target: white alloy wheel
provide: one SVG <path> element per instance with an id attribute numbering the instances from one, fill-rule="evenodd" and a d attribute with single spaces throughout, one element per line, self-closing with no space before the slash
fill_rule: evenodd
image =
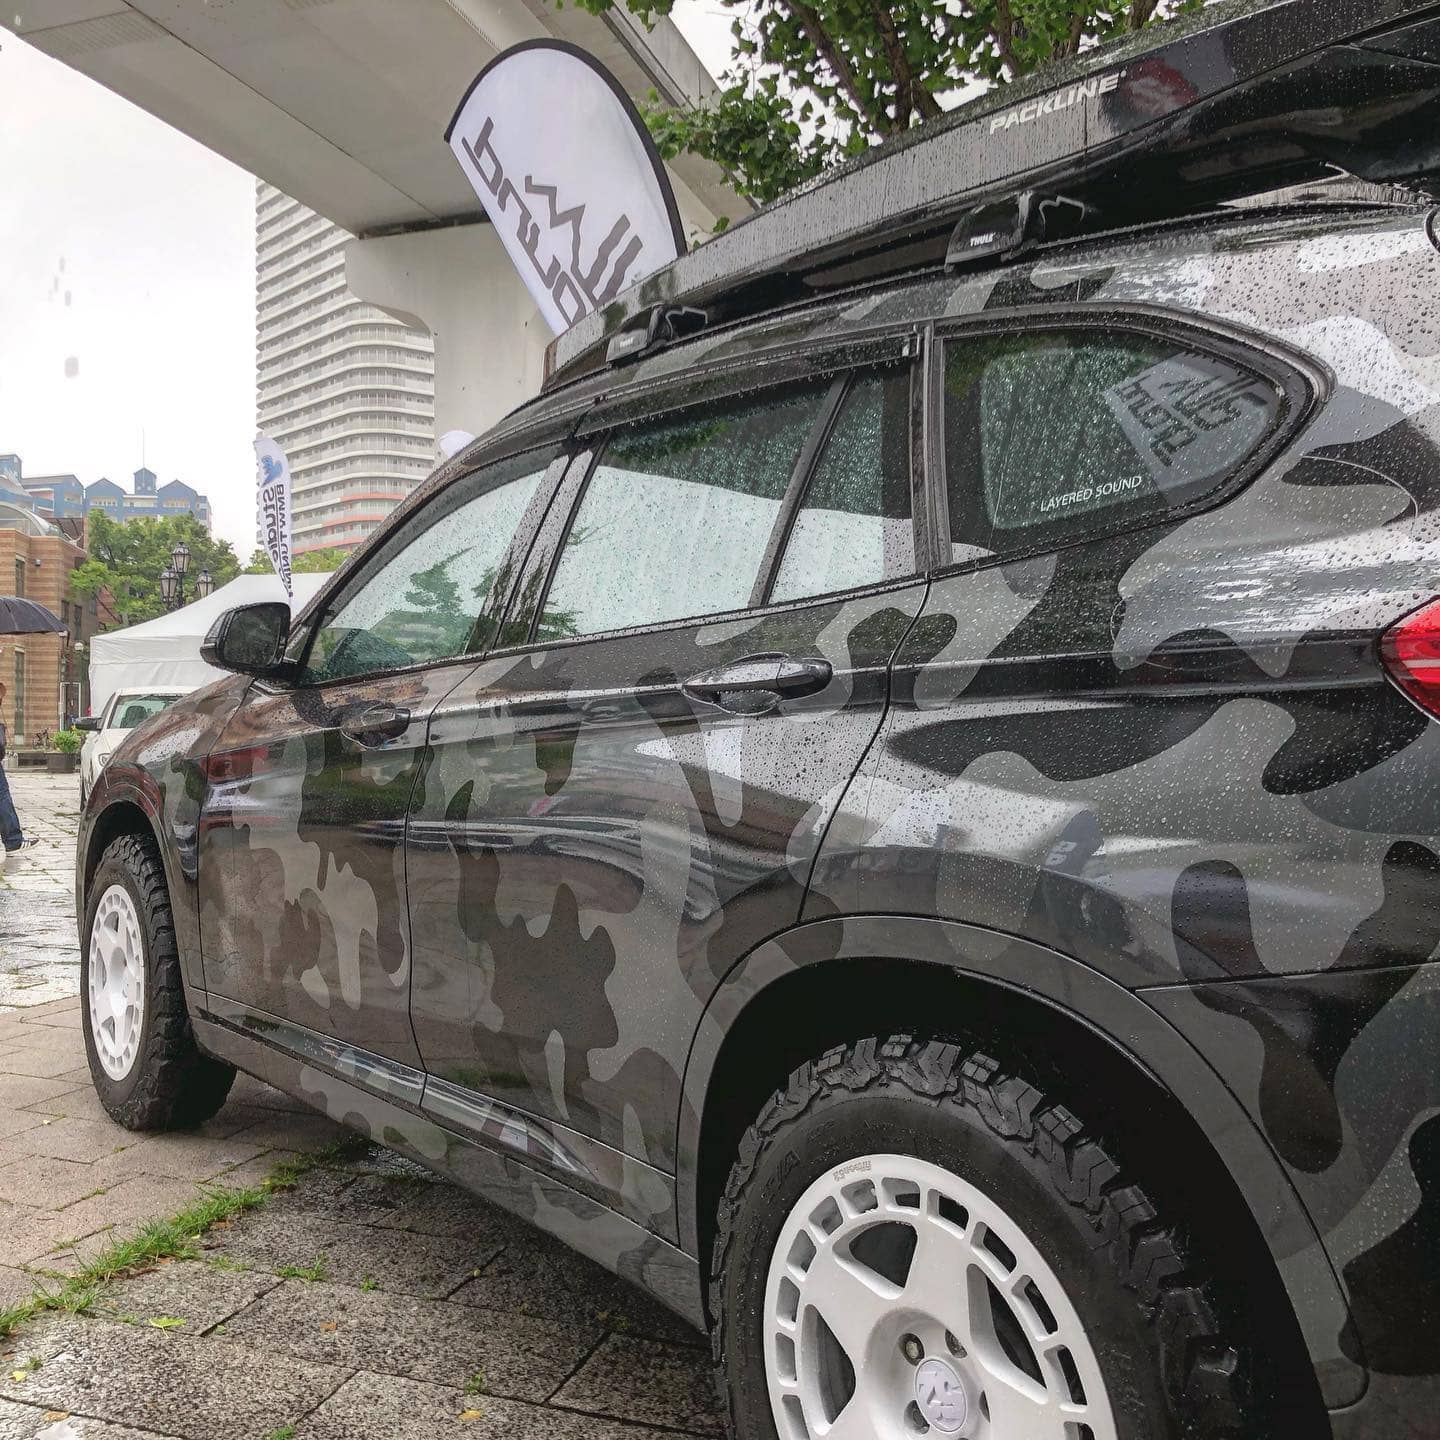
<path id="1" fill-rule="evenodd" d="M 910 1157 L 878 1154 L 853 1160 L 821 1177 L 805 1192 L 785 1222 L 768 1270 L 764 1320 L 765 1363 L 770 1400 L 780 1440 L 909 1440 L 926 1434 L 937 1440 L 1116 1440 L 1115 1424 L 1094 1348 L 1067 1293 L 1029 1238 L 992 1198 L 942 1167 Z"/>
<path id="2" fill-rule="evenodd" d="M 145 960 L 141 922 L 130 892 L 121 884 L 112 884 L 102 895 L 97 905 L 89 941 L 88 964 L 88 1004 L 95 1049 L 104 1070 L 112 1080 L 124 1080 L 135 1062 L 144 1018 L 145 988 Z"/>

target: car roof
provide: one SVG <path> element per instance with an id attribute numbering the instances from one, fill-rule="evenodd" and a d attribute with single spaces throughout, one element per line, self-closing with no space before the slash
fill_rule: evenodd
<path id="1" fill-rule="evenodd" d="M 891 140 L 777 200 L 655 273 L 573 326 L 553 342 L 547 365 L 550 387 L 605 362 L 608 342 L 627 329 L 667 337 L 671 328 L 655 321 L 679 310 L 688 326 L 761 313 L 850 269 L 896 270 L 925 259 L 989 260 L 1046 235 L 1146 223 L 1338 172 L 1440 189 L 1440 68 L 1429 62 L 1440 43 L 1440 0 L 1379 0 L 1367 7 L 1310 0 L 1231 0 L 1043 70 Z M 978 213 L 988 218 L 958 254 L 951 245 Z M 1315 122 L 1317 107 L 1330 115 L 1343 94 L 1346 124 Z"/>
<path id="2" fill-rule="evenodd" d="M 962 314 L 1022 311 L 1051 301 L 1082 305 L 1106 300 L 1094 287 L 1065 287 L 1061 277 L 1071 271 L 1108 269 L 1119 277 L 1128 269 L 1180 268 L 1196 260 L 1213 263 L 1230 252 L 1262 257 L 1272 251 L 1279 264 L 1296 246 L 1330 237 L 1361 236 L 1381 230 L 1424 230 L 1430 203 L 1308 200 L 1293 202 L 1283 197 L 1278 205 L 1236 207 L 1045 245 L 1025 259 L 975 272 L 957 274 L 936 265 L 859 284 L 705 330 L 628 366 L 591 372 L 528 402 L 450 463 L 459 471 L 539 443 L 547 432 L 599 405 L 622 404 L 627 398 L 702 373 L 713 385 L 726 364 L 752 369 L 770 354 L 801 346 L 851 343 L 871 332 L 925 324 Z"/>

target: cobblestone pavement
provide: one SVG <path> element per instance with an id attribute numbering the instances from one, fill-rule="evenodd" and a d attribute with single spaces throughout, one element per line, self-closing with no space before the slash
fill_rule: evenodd
<path id="1" fill-rule="evenodd" d="M 381 1150 L 313 1169 L 292 1189 L 209 1233 L 198 1258 L 163 1263 L 111 1286 L 87 1315 L 45 1314 L 0 1345 L 0 1440 L 426 1440 L 457 1435 L 479 1440 L 644 1440 L 721 1433 L 703 1338 L 627 1285 L 496 1209 Z M 7 987 L 0 990 L 0 1309 L 55 1283 L 150 1218 L 183 1210 L 207 1188 L 255 1184 L 287 1157 L 324 1148 L 344 1134 L 333 1122 L 242 1075 L 220 1115 L 192 1133 L 136 1135 L 109 1122 L 91 1087 L 80 1028 L 79 968 L 69 894 L 76 794 L 73 777 L 11 776 L 23 823 L 44 842 L 0 877 L 0 948 Z"/>
<path id="2" fill-rule="evenodd" d="M 6 771 L 24 832 L 40 844 L 16 856 L 0 856 L 0 1016 L 17 1007 L 27 1007 L 79 994 L 79 965 L 74 908 L 74 850 L 78 819 L 78 775 L 51 776 L 44 771 Z"/>

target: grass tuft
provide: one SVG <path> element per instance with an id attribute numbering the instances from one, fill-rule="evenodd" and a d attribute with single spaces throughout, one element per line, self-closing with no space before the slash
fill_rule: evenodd
<path id="1" fill-rule="evenodd" d="M 298 1279 L 313 1283 L 324 1281 L 328 1276 L 328 1263 L 325 1256 L 319 1255 L 309 1266 L 300 1266 L 291 1264 L 276 1266 L 274 1273 L 282 1278 Z"/>
<path id="2" fill-rule="evenodd" d="M 214 1187 L 204 1190 L 197 1201 L 174 1215 L 148 1221 L 134 1236 L 113 1242 L 69 1277 L 56 1276 L 58 1289 L 38 1288 L 31 1297 L 0 1311 L 0 1341 L 10 1338 L 25 1324 L 46 1311 L 89 1314 L 112 1282 L 167 1260 L 199 1258 L 203 1236 L 215 1226 L 261 1206 L 272 1194 L 291 1188 L 309 1171 L 328 1164 L 341 1163 L 369 1147 L 359 1135 L 349 1136 L 313 1154 L 299 1155 L 281 1162 L 260 1185 L 237 1188 Z M 320 1256 L 312 1267 L 296 1273 L 312 1281 L 325 1278 L 325 1260 Z M 293 1427 L 283 1427 L 272 1434 L 282 1440 L 294 1433 Z"/>

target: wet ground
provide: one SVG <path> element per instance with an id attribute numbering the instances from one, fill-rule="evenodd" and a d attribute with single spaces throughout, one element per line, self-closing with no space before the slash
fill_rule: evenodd
<path id="1" fill-rule="evenodd" d="M 0 856 L 0 1017 L 15 1006 L 30 1006 L 79 994 L 79 964 L 74 913 L 74 850 L 78 813 L 78 775 L 55 776 L 30 770 L 6 772 L 25 834 L 41 843 L 17 856 Z"/>
<path id="2" fill-rule="evenodd" d="M 208 1232 L 194 1258 L 161 1262 L 108 1288 L 86 1315 L 44 1314 L 0 1346 L 0 1440 L 422 1440 L 459 1435 L 481 1440 L 641 1440 L 721 1432 L 703 1337 L 607 1273 L 489 1205 L 381 1150 L 315 1168 L 264 1205 Z M 11 776 L 22 821 L 43 844 L 0 872 L 0 1308 L 65 1278 L 151 1217 L 175 1214 L 215 1187 L 253 1186 L 289 1157 L 323 1149 L 344 1136 L 339 1126 L 244 1076 L 218 1116 L 195 1133 L 139 1136 L 110 1123 L 91 1088 L 80 1029 L 79 966 L 70 894 L 77 789 L 73 777 Z"/>

